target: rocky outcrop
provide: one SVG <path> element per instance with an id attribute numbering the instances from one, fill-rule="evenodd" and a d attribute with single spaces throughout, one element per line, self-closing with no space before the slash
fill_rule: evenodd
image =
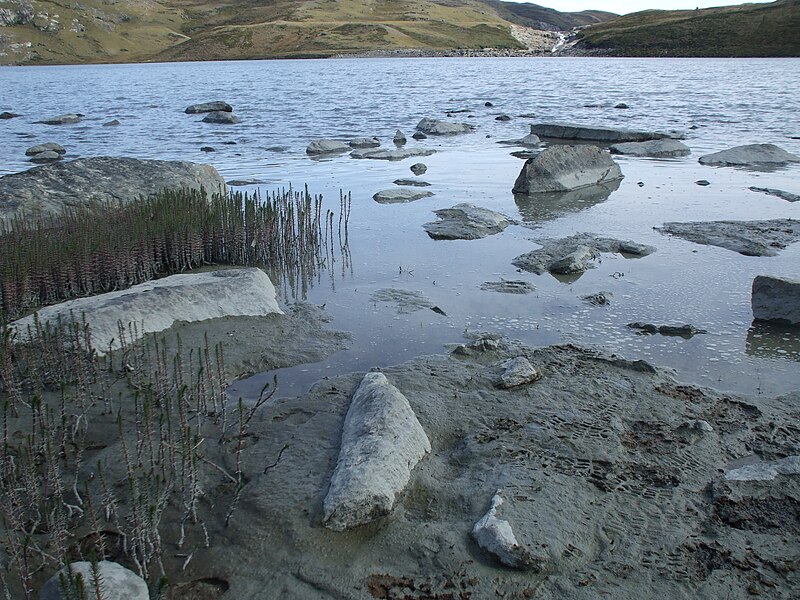
<path id="1" fill-rule="evenodd" d="M 70 563 L 69 568 L 64 567 L 47 581 L 40 591 L 39 600 L 67 600 L 93 596 L 96 588 L 96 580 L 102 590 L 103 600 L 149 600 L 150 596 L 147 584 L 141 577 L 117 563 L 109 561 L 99 561 L 94 569 L 91 562 L 85 561 Z M 75 581 L 76 575 L 80 575 L 82 586 L 78 585 Z"/>
<path id="2" fill-rule="evenodd" d="M 362 149 L 351 151 L 350 156 L 357 159 L 367 159 L 397 161 L 416 156 L 428 156 L 437 152 L 433 149 L 419 148 L 398 148 L 394 149 Z"/>
<path id="3" fill-rule="evenodd" d="M 241 122 L 241 120 L 230 112 L 222 111 L 207 112 L 209 113 L 201 120 L 205 123 L 220 124 L 237 124 Z"/>
<path id="4" fill-rule="evenodd" d="M 773 144 L 753 144 L 739 146 L 699 157 L 699 164 L 714 166 L 730 166 L 751 167 L 755 168 L 781 166 L 791 163 L 800 162 L 800 156 L 792 154 Z"/>
<path id="5" fill-rule="evenodd" d="M 644 257 L 655 251 L 653 247 L 628 241 L 599 237 L 589 233 L 581 233 L 566 238 L 558 239 L 543 239 L 535 240 L 543 247 L 515 258 L 511 263 L 523 270 L 540 274 L 548 271 L 555 274 L 566 275 L 581 273 L 595 265 L 591 264 L 602 252 L 623 254 L 635 257 Z"/>
<path id="6" fill-rule="evenodd" d="M 698 244 L 717 246 L 734 251 L 746 256 L 775 256 L 788 245 L 800 240 L 800 221 L 789 219 L 776 219 L 760 221 L 722 221 L 700 222 L 668 222 L 655 230 L 673 235 Z"/>
<path id="7" fill-rule="evenodd" d="M 751 302 L 753 315 L 756 320 L 773 321 L 796 325 L 800 324 L 800 280 L 762 275 L 755 277 L 752 287 Z"/>
<path id="8" fill-rule="evenodd" d="M 780 198 L 789 202 L 796 202 L 800 201 L 800 195 L 789 192 L 783 190 L 772 188 L 765 188 L 753 186 L 748 188 L 752 191 L 760 192 Z"/>
<path id="9" fill-rule="evenodd" d="M 73 300 L 38 310 L 38 319 L 42 323 L 84 318 L 91 329 L 93 345 L 101 355 L 110 349 L 120 348 L 119 323 L 127 328 L 129 323 L 137 324 L 128 334 L 128 342 L 135 341 L 134 335 L 141 337 L 148 333 L 164 331 L 178 321 L 192 322 L 231 316 L 262 316 L 282 312 L 277 303 L 275 288 L 267 275 L 259 269 L 247 268 L 174 275 L 140 284 L 127 289 Z M 10 326 L 24 340 L 29 326 L 34 326 L 34 315 L 13 322 Z"/>
<path id="10" fill-rule="evenodd" d="M 440 220 L 424 224 L 423 227 L 431 238 L 441 240 L 463 239 L 467 240 L 478 239 L 501 232 L 513 222 L 503 214 L 468 203 L 462 203 L 452 207 L 435 211 Z"/>
<path id="11" fill-rule="evenodd" d="M 418 200 L 427 197 L 433 196 L 433 192 L 407 189 L 403 188 L 396 188 L 379 191 L 373 195 L 373 199 L 378 203 L 385 204 L 406 203 Z"/>
<path id="12" fill-rule="evenodd" d="M 479 546 L 504 566 L 516 569 L 533 569 L 540 561 L 535 560 L 528 549 L 518 543 L 510 523 L 506 520 L 497 519 L 498 508 L 504 503 L 499 489 L 492 498 L 489 510 L 472 528 L 471 534 Z"/>
<path id="13" fill-rule="evenodd" d="M 623 175 L 619 167 L 607 153 L 593 146 L 588 145 L 570 146 L 550 146 L 535 157 L 527 160 L 514 185 L 512 192 L 525 195 L 553 192 L 563 192 L 622 179 Z"/>
<path id="14" fill-rule="evenodd" d="M 84 115 L 77 113 L 69 113 L 47 119 L 39 122 L 43 124 L 54 125 L 72 124 L 79 123 L 82 119 Z"/>
<path id="15" fill-rule="evenodd" d="M 640 131 L 621 128 L 615 128 L 569 123 L 540 123 L 531 125 L 531 133 L 546 138 L 591 141 L 609 143 L 632 142 L 639 142 L 658 139 L 671 138 L 680 139 L 684 136 L 678 132 Z"/>
<path id="16" fill-rule="evenodd" d="M 406 398 L 382 373 L 367 373 L 355 393 L 344 421 L 339 455 L 323 505 L 323 523 L 330 529 L 341 531 L 365 524 L 390 513 L 397 497 L 406 487 L 416 464 L 431 451 L 430 442 Z"/>
<path id="17" fill-rule="evenodd" d="M 380 140 L 376 137 L 367 138 L 366 136 L 361 138 L 356 138 L 350 141 L 349 144 L 350 147 L 359 149 L 362 148 L 378 148 L 381 144 Z"/>
<path id="18" fill-rule="evenodd" d="M 641 142 L 628 142 L 612 145 L 609 149 L 612 154 L 626 155 L 637 157 L 664 158 L 675 158 L 687 156 L 691 153 L 690 148 L 678 140 L 672 139 L 663 139 Z"/>
<path id="19" fill-rule="evenodd" d="M 185 109 L 185 114 L 194 114 L 216 112 L 232 112 L 233 110 L 231 105 L 222 101 L 213 101 L 209 102 L 191 105 Z"/>
<path id="20" fill-rule="evenodd" d="M 226 190 L 224 180 L 213 166 L 179 161 L 144 160 L 129 158 L 96 157 L 40 166 L 21 172 L 0 177 L 0 219 L 9 219 L 15 216 L 32 216 L 51 213 L 59 213 L 66 207 L 85 206 L 112 201 L 129 202 L 143 196 L 149 196 L 163 190 L 177 188 L 204 189 L 208 194 Z"/>
<path id="21" fill-rule="evenodd" d="M 468 133 L 473 130 L 473 126 L 467 123 L 455 123 L 429 118 L 424 118 L 416 125 L 416 130 L 427 135 L 454 135 Z"/>
<path id="22" fill-rule="evenodd" d="M 350 146 L 340 141 L 329 139 L 320 139 L 311 142 L 307 147 L 306 152 L 309 155 L 331 154 L 345 152 L 351 150 Z"/>

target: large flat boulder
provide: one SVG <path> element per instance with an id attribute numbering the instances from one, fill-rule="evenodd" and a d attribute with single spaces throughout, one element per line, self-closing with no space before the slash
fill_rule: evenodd
<path id="1" fill-rule="evenodd" d="M 617 154 L 638 157 L 663 158 L 675 158 L 687 156 L 691 153 L 690 148 L 677 139 L 661 139 L 641 142 L 625 142 L 612 145 L 609 149 L 612 154 Z"/>
<path id="2" fill-rule="evenodd" d="M 775 256 L 788 245 L 800 241 L 800 221 L 789 219 L 775 219 L 759 221 L 721 221 L 699 222 L 668 222 L 656 230 L 679 237 L 698 244 L 715 246 L 734 251 L 746 256 Z"/>
<path id="3" fill-rule="evenodd" d="M 560 145 L 549 147 L 533 158 L 527 159 L 513 187 L 513 192 L 519 194 L 532 194 L 568 191 L 622 179 L 623 175 L 619 167 L 607 153 L 594 146 L 588 145 Z"/>
<path id="4" fill-rule="evenodd" d="M 503 214 L 468 203 L 462 203 L 452 207 L 435 211 L 439 221 L 424 224 L 423 227 L 431 238 L 443 240 L 465 239 L 467 240 L 478 239 L 501 232 L 513 222 Z"/>
<path id="5" fill-rule="evenodd" d="M 305 152 L 309 155 L 317 155 L 334 154 L 349 151 L 351 146 L 337 140 L 327 139 L 319 139 L 312 141 L 307 147 Z"/>
<path id="6" fill-rule="evenodd" d="M 416 125 L 416 130 L 427 135 L 454 135 L 468 133 L 473 130 L 473 125 L 466 123 L 455 123 L 429 118 L 424 118 Z"/>
<path id="7" fill-rule="evenodd" d="M 679 139 L 683 137 L 679 132 L 645 131 L 597 126 L 591 126 L 580 124 L 558 122 L 560 123 L 542 123 L 532 124 L 530 133 L 546 138 L 557 139 L 591 141 L 611 143 L 626 142 L 639 142 L 667 138 L 674 138 Z"/>
<path id="8" fill-rule="evenodd" d="M 425 148 L 398 148 L 396 149 L 358 149 L 351 152 L 350 157 L 358 159 L 364 159 L 383 160 L 396 161 L 405 159 L 410 157 L 421 156 L 428 156 L 437 152 L 433 149 Z"/>
<path id="9" fill-rule="evenodd" d="M 761 275 L 754 278 L 752 288 L 751 303 L 753 315 L 756 320 L 775 321 L 796 325 L 800 324 L 800 280 L 778 277 Z"/>
<path id="10" fill-rule="evenodd" d="M 61 213 L 65 207 L 85 206 L 112 201 L 130 202 L 140 197 L 153 195 L 165 189 L 174 188 L 204 189 L 208 193 L 225 192 L 225 182 L 213 166 L 181 161 L 145 160 L 130 158 L 95 157 L 39 166 L 26 171 L 0 177 L 0 219 L 8 219 L 18 216 L 35 216 Z"/>
<path id="11" fill-rule="evenodd" d="M 392 188 L 394 189 L 381 190 L 373 195 L 373 199 L 377 202 L 383 204 L 395 204 L 412 202 L 427 197 L 434 196 L 433 192 L 427 191 L 414 190 L 405 188 Z"/>
<path id="12" fill-rule="evenodd" d="M 712 166 L 768 167 L 781 166 L 791 163 L 800 162 L 800 156 L 795 155 L 773 144 L 752 144 L 739 146 L 702 156 L 698 159 L 700 164 Z"/>
<path id="13" fill-rule="evenodd" d="M 140 336 L 169 329 L 176 321 L 195 322 L 221 317 L 242 316 L 263 316 L 275 313 L 283 314 L 277 302 L 275 288 L 267 275 L 256 267 L 174 275 L 134 286 L 128 289 L 73 300 L 43 308 L 37 313 L 41 323 L 84 318 L 90 327 L 93 345 L 99 354 L 122 347 L 119 338 L 119 322 L 128 329 L 128 342 L 132 342 L 135 335 Z M 13 322 L 10 326 L 22 339 L 26 338 L 29 327 L 34 328 L 34 315 Z M 137 324 L 135 328 L 127 328 L 129 323 Z"/>
<path id="14" fill-rule="evenodd" d="M 415 465 L 432 450 L 428 438 L 404 395 L 388 381 L 383 373 L 366 373 L 354 395 L 344 422 L 339 456 L 323 506 L 324 513 L 323 522 L 328 528 L 340 531 L 368 523 L 391 512 L 397 495 L 406 488 Z"/>

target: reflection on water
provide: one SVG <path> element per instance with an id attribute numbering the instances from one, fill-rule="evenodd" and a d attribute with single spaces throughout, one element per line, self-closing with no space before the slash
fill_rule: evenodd
<path id="1" fill-rule="evenodd" d="M 585 210 L 607 200 L 613 192 L 620 188 L 621 180 L 585 187 L 567 192 L 532 194 L 534 195 L 514 194 L 514 200 L 525 223 L 535 224 Z"/>
<path id="2" fill-rule="evenodd" d="M 746 345 L 746 351 L 748 355 L 765 358 L 788 359 L 800 362 L 800 326 L 793 326 L 779 325 L 755 320 L 747 332 Z"/>

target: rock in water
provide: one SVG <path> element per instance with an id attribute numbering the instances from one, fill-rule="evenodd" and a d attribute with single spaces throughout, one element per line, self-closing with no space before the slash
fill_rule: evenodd
<path id="1" fill-rule="evenodd" d="M 214 111 L 208 113 L 201 121 L 205 123 L 222 124 L 237 124 L 241 122 L 241 120 L 230 112 L 220 111 Z"/>
<path id="2" fill-rule="evenodd" d="M 608 154 L 596 147 L 587 145 L 573 146 L 550 146 L 535 157 L 527 160 L 514 184 L 513 193 L 530 194 L 567 191 L 602 183 L 622 179 L 623 175 L 619 167 Z"/>
<path id="3" fill-rule="evenodd" d="M 54 117 L 42 121 L 39 123 L 51 125 L 73 124 L 77 123 L 81 121 L 84 115 L 77 113 L 70 113 Z"/>
<path id="4" fill-rule="evenodd" d="M 118 324 L 137 323 L 136 330 L 128 332 L 128 340 L 133 343 L 135 333 L 139 336 L 168 329 L 177 321 L 195 322 L 219 317 L 242 316 L 263 316 L 276 313 L 283 314 L 277 302 L 275 288 L 267 275 L 256 267 L 174 275 L 136 285 L 128 289 L 73 300 L 42 308 L 37 314 L 40 322 L 45 323 L 84 317 L 91 330 L 93 344 L 98 354 L 103 355 L 107 350 L 121 348 Z M 12 322 L 10 326 L 22 340 L 27 335 L 28 327 L 34 327 L 34 315 Z"/>
<path id="5" fill-rule="evenodd" d="M 68 568 L 64 567 L 47 581 L 40 591 L 39 600 L 68 600 L 73 598 L 94 597 L 95 583 L 95 576 L 102 584 L 103 600 L 149 600 L 149 590 L 145 581 L 133 572 L 114 562 L 108 561 L 101 561 L 96 564 L 96 576 L 91 563 L 87 561 L 72 562 Z M 62 578 L 68 583 L 71 571 L 73 579 L 79 573 L 83 582 L 83 590 L 68 586 L 67 590 L 63 589 Z"/>
<path id="6" fill-rule="evenodd" d="M 800 201 L 800 195 L 778 189 L 752 186 L 748 188 L 752 191 L 759 192 L 778 197 L 789 202 L 796 202 Z"/>
<path id="7" fill-rule="evenodd" d="M 408 485 L 413 467 L 432 450 L 428 438 L 404 395 L 390 383 L 382 373 L 367 373 L 355 393 L 345 419 L 339 456 L 323 506 L 325 526 L 338 532 L 365 524 L 387 514 L 392 510 L 396 497 Z"/>
<path id="8" fill-rule="evenodd" d="M 7 120 L 15 118 L 19 116 L 18 114 L 9 112 L 4 112 L 0 113 L 0 120 Z"/>
<path id="9" fill-rule="evenodd" d="M 488 511 L 472 528 L 471 535 L 482 549 L 490 554 L 506 567 L 518 569 L 530 569 L 535 567 L 538 561 L 534 560 L 529 551 L 518 543 L 509 521 L 497 519 L 497 509 L 504 503 L 499 489 L 493 497 Z"/>
<path id="10" fill-rule="evenodd" d="M 416 163 L 409 168 L 413 174 L 418 176 L 424 174 L 427 170 L 427 166 L 423 163 Z"/>
<path id="11" fill-rule="evenodd" d="M 366 138 L 367 137 L 355 138 L 348 143 L 351 148 L 378 148 L 381 144 L 380 140 L 376 137 Z"/>
<path id="12" fill-rule="evenodd" d="M 362 159 L 387 160 L 392 161 L 402 160 L 406 158 L 417 156 L 428 156 L 437 152 L 433 149 L 421 148 L 410 148 L 382 149 L 376 149 L 359 149 L 353 150 L 350 154 L 351 158 Z"/>
<path id="13" fill-rule="evenodd" d="M 416 126 L 417 131 L 421 132 L 428 135 L 454 135 L 468 133 L 473 130 L 473 126 L 466 123 L 453 123 L 430 118 L 423 118 Z"/>
<path id="14" fill-rule="evenodd" d="M 440 220 L 424 224 L 423 227 L 431 238 L 443 240 L 465 239 L 469 240 L 478 239 L 501 232 L 513 222 L 507 217 L 497 212 L 468 203 L 461 203 L 450 208 L 438 210 L 434 212 Z"/>
<path id="15" fill-rule="evenodd" d="M 790 153 L 773 144 L 753 144 L 734 147 L 729 149 L 699 157 L 699 164 L 714 166 L 740 166 L 745 167 L 780 166 L 795 162 L 800 162 L 800 157 Z"/>
<path id="16" fill-rule="evenodd" d="M 66 150 L 60 145 L 54 142 L 50 142 L 41 144 L 31 147 L 27 149 L 25 154 L 28 156 L 34 156 L 41 153 L 50 151 L 59 154 L 65 154 Z"/>
<path id="17" fill-rule="evenodd" d="M 307 147 L 306 152 L 309 155 L 314 155 L 338 153 L 348 151 L 351 149 L 349 145 L 336 140 L 326 139 L 320 139 L 311 142 Z"/>
<path id="18" fill-rule="evenodd" d="M 226 191 L 224 180 L 213 166 L 180 161 L 144 160 L 129 158 L 96 157 L 51 164 L 0 177 L 0 221 L 18 216 L 36 216 L 60 213 L 66 207 L 85 206 L 112 201 L 130 202 L 138 198 L 155 194 L 165 189 L 186 188 L 198 190 L 202 188 L 209 194 Z"/>
<path id="19" fill-rule="evenodd" d="M 788 245 L 800 241 L 800 221 L 789 219 L 774 219 L 761 221 L 672 222 L 666 223 L 661 228 L 655 227 L 657 231 L 674 235 L 695 243 L 725 248 L 747 256 L 775 256 Z"/>
<path id="20" fill-rule="evenodd" d="M 405 135 L 402 131 L 398 129 L 395 134 L 393 138 L 393 142 L 397 145 L 404 145 L 407 141 L 407 139 Z"/>
<path id="21" fill-rule="evenodd" d="M 30 160 L 35 163 L 48 163 L 61 160 L 63 156 L 57 152 L 53 151 L 43 151 L 32 156 Z"/>
<path id="22" fill-rule="evenodd" d="M 774 321 L 787 323 L 795 325 L 800 324 L 800 280 L 768 276 L 758 276 L 753 280 L 751 302 L 753 315 L 756 320 Z"/>
<path id="23" fill-rule="evenodd" d="M 678 140 L 670 139 L 664 139 L 662 140 L 654 140 L 642 142 L 629 142 L 612 145 L 610 148 L 610 153 L 639 157 L 664 158 L 673 158 L 687 156 L 691 153 L 690 148 Z"/>
<path id="24" fill-rule="evenodd" d="M 396 188 L 379 191 L 373 195 L 373 199 L 377 202 L 383 204 L 406 203 L 418 200 L 422 198 L 433 196 L 433 192 L 414 190 L 403 188 Z"/>
<path id="25" fill-rule="evenodd" d="M 560 139 L 592 141 L 612 143 L 625 142 L 638 142 L 657 139 L 670 138 L 682 139 L 682 134 L 675 132 L 657 132 L 639 131 L 621 128 L 600 127 L 569 123 L 540 123 L 531 125 L 531 132 L 541 137 Z"/>
<path id="26" fill-rule="evenodd" d="M 221 101 L 214 101 L 192 105 L 185 109 L 185 114 L 194 114 L 214 112 L 232 112 L 232 106 L 225 102 Z"/>

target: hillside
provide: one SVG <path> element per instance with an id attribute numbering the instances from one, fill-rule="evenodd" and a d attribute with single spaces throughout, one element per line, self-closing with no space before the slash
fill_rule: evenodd
<path id="1" fill-rule="evenodd" d="M 800 0 L 781 0 L 766 4 L 749 4 L 737 6 L 686 11 L 644 11 L 623 16 L 608 22 L 588 27 L 580 32 L 576 50 L 586 53 L 616 56 L 660 56 L 737 57 L 800 56 Z"/>
<path id="2" fill-rule="evenodd" d="M 526 50 L 519 38 L 519 27 L 546 30 L 563 30 L 612 17 L 609 13 L 563 13 L 531 4 L 518 4 L 488 0 L 105 0 L 0 0 L 0 64 L 43 64 L 180 60 L 212 60 L 317 56 L 374 51 L 411 50 L 426 52 L 488 48 Z M 542 36 L 542 52 L 548 52 L 552 37 Z"/>

